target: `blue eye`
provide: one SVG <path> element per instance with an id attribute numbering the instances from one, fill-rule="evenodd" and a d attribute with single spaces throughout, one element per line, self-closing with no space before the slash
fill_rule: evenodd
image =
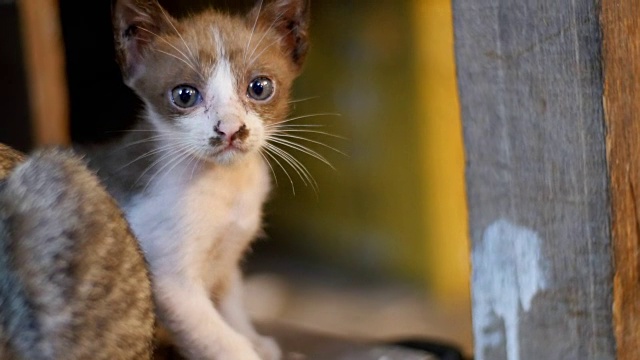
<path id="1" fill-rule="evenodd" d="M 180 85 L 173 89 L 171 93 L 172 100 L 175 105 L 182 108 L 190 108 L 200 103 L 201 99 L 201 96 L 198 90 L 188 85 Z"/>
<path id="2" fill-rule="evenodd" d="M 248 96 L 256 100 L 260 101 L 264 101 L 270 98 L 274 92 L 274 85 L 271 79 L 264 77 L 257 77 L 250 82 L 247 92 Z"/>

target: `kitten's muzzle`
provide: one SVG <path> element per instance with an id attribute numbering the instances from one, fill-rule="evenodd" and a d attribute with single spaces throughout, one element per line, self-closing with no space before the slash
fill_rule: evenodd
<path id="1" fill-rule="evenodd" d="M 245 124 L 240 125 L 231 131 L 221 128 L 220 123 L 214 127 L 214 131 L 217 136 L 209 139 L 210 146 L 215 147 L 222 146 L 228 143 L 228 147 L 232 147 L 237 144 L 245 141 L 249 135 L 249 130 Z"/>

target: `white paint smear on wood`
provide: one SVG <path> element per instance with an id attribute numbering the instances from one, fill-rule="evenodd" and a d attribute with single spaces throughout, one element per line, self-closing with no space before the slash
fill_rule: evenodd
<path id="1" fill-rule="evenodd" d="M 491 348 L 505 346 L 508 360 L 520 360 L 519 317 L 521 311 L 528 312 L 535 295 L 546 288 L 541 253 L 541 242 L 537 233 L 529 229 L 512 224 L 506 220 L 500 219 L 487 227 L 480 242 L 476 244 L 472 254 L 473 270 L 473 299 L 474 305 L 473 314 L 476 360 L 493 360 L 485 358 L 485 352 Z"/>

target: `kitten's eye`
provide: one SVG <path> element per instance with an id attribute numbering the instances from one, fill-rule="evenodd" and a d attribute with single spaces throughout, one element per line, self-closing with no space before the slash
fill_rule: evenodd
<path id="1" fill-rule="evenodd" d="M 189 108 L 194 106 L 201 102 L 201 96 L 198 90 L 193 87 L 186 85 L 180 85 L 173 89 L 171 93 L 172 100 L 175 105 L 182 108 Z"/>
<path id="2" fill-rule="evenodd" d="M 267 100 L 271 97 L 274 92 L 274 86 L 273 82 L 269 78 L 263 77 L 257 77 L 250 82 L 247 92 L 248 96 L 256 100 L 261 101 Z"/>

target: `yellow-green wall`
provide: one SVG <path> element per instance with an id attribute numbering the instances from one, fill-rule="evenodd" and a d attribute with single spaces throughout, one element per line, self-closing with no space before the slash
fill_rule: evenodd
<path id="1" fill-rule="evenodd" d="M 312 46 L 305 72 L 297 83 L 295 98 L 319 97 L 296 103 L 295 115 L 339 112 L 341 117 L 323 116 L 303 120 L 308 124 L 322 124 L 323 130 L 348 137 L 348 142 L 314 135 L 313 140 L 322 140 L 348 153 L 348 158 L 335 154 L 331 150 L 308 143 L 331 159 L 337 169 L 333 171 L 321 163 L 300 155 L 321 186 L 318 196 L 296 180 L 297 195 L 293 196 L 287 178 L 279 172 L 279 185 L 268 212 L 266 229 L 273 241 L 306 258 L 319 260 L 336 268 L 377 277 L 402 278 L 420 283 L 442 295 L 468 296 L 468 254 L 462 142 L 455 81 L 450 1 L 421 0 L 405 1 L 347 2 L 339 0 L 327 0 L 313 5 Z"/>
<path id="2" fill-rule="evenodd" d="M 424 158 L 425 204 L 425 217 L 427 221 L 427 273 L 433 286 L 439 294 L 446 296 L 456 295 L 468 297 L 469 291 L 469 254 L 467 216 L 464 176 L 464 156 L 460 115 L 456 84 L 452 17 L 450 0 L 414 0 L 413 21 L 416 35 L 415 44 L 417 60 L 416 74 L 418 78 L 423 79 L 422 86 L 418 87 L 418 102 L 420 106 L 420 115 L 425 121 L 421 122 L 422 148 Z"/>

